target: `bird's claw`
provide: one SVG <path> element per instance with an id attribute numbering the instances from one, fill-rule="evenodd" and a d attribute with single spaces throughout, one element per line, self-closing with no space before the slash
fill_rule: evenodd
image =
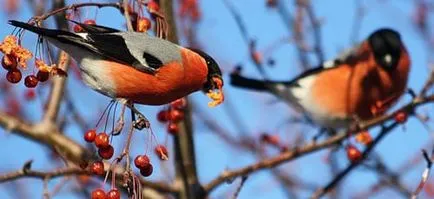
<path id="1" fill-rule="evenodd" d="M 150 122 L 144 117 L 140 115 L 139 115 L 138 119 L 136 119 L 133 123 L 134 128 L 139 129 L 137 130 L 141 130 L 145 128 L 149 128 L 150 126 Z"/>

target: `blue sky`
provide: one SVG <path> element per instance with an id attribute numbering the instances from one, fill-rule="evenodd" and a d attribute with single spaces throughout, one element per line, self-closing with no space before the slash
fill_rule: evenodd
<path id="1" fill-rule="evenodd" d="M 206 107 L 208 99 L 201 93 L 195 93 L 191 97 L 197 107 L 204 110 L 223 128 L 230 132 L 234 139 L 243 134 L 258 135 L 262 132 L 279 134 L 284 142 L 291 143 L 298 133 L 309 139 L 317 132 L 315 128 L 298 125 L 285 125 L 283 129 L 277 127 L 291 115 L 291 109 L 282 103 L 275 103 L 275 98 L 271 95 L 236 89 L 226 83 L 225 90 L 229 106 L 225 105 L 212 109 Z M 400 32 L 412 59 L 412 67 L 409 80 L 409 87 L 419 91 L 427 77 L 429 56 L 426 42 L 414 27 L 412 17 L 414 6 L 413 1 L 379 1 L 369 0 L 365 2 L 366 14 L 362 21 L 357 41 L 362 40 L 373 31 L 382 27 L 394 28 Z M 248 50 L 233 19 L 222 0 L 201 0 L 203 17 L 197 28 L 198 40 L 209 54 L 213 55 L 226 73 L 230 72 L 236 64 L 242 63 L 244 67 L 243 74 L 254 77 L 259 77 L 249 58 Z M 201 182 L 208 182 L 224 170 L 242 167 L 258 161 L 251 152 L 235 150 L 222 141 L 203 125 L 198 119 L 194 124 L 196 132 L 195 140 L 198 170 Z M 332 58 L 342 50 L 352 45 L 350 34 L 355 16 L 355 1 L 342 0 L 330 1 L 312 0 L 317 17 L 321 19 L 322 48 L 327 59 Z M 293 34 L 288 31 L 275 10 L 265 7 L 265 0 L 239 0 L 231 1 L 242 17 L 250 37 L 257 39 L 258 50 L 265 49 L 280 38 L 288 38 Z M 388 135 L 375 151 L 382 156 L 386 163 L 392 170 L 398 168 L 421 150 L 432 138 L 417 119 L 409 119 L 405 131 L 400 127 Z M 2 172 L 10 171 L 20 168 L 24 162 L 30 159 L 34 160 L 33 168 L 44 170 L 61 166 L 50 159 L 44 147 L 12 134 L 5 132 L 0 134 L 2 148 L 0 168 Z M 332 177 L 324 160 L 329 150 L 323 150 L 278 167 L 289 174 L 308 183 L 323 186 L 329 182 Z M 106 97 L 101 96 L 75 80 L 72 75 L 68 83 L 68 90 L 80 112 L 87 118 L 92 118 L 87 121 L 91 126 L 97 122 L 93 120 L 109 101 Z M 250 176 L 238 198 L 286 198 L 286 194 L 268 171 L 260 171 Z M 291 79 L 301 72 L 294 43 L 284 44 L 270 55 L 276 60 L 276 66 L 267 69 L 274 79 Z M 367 169 L 359 168 L 350 174 L 342 183 L 342 196 L 347 199 L 356 191 L 364 190 L 379 179 Z M 123 22 L 118 12 L 112 9 L 98 10 L 97 23 L 108 25 L 114 27 L 120 27 Z M 159 142 L 164 143 L 166 137 L 164 127 L 155 120 L 155 116 L 160 107 L 144 107 L 139 108 L 150 118 Z M 10 18 L 22 20 L 27 20 L 31 15 L 28 6 L 23 2 L 19 16 L 0 16 L 0 22 L 5 26 L 0 31 L 1 36 L 9 34 L 12 28 L 6 25 L 6 20 Z M 29 193 L 29 198 L 41 198 L 43 187 L 41 180 L 29 179 L 16 181 L 30 187 L 24 190 Z M 421 163 L 411 172 L 403 176 L 402 182 L 412 190 L 416 187 L 425 164 Z M 32 121 L 39 121 L 41 101 L 26 103 L 27 115 Z M 133 154 L 137 154 L 150 146 L 143 133 L 135 134 Z M 216 199 L 231 194 L 236 188 L 238 181 L 219 187 L 211 196 Z M 161 168 L 170 166 L 170 162 L 157 164 L 155 172 L 149 179 L 170 179 L 174 172 L 166 172 Z M 235 124 L 227 115 L 228 109 L 236 110 L 247 132 L 239 132 Z M 83 131 L 74 125 L 68 125 L 65 131 L 72 137 L 82 143 L 81 136 Z M 341 170 L 348 164 L 344 151 L 340 149 L 338 157 Z M 396 197 L 401 196 L 387 189 L 373 198 Z M 0 198 L 15 198 L 7 194 L 8 185 L 0 184 Z M 34 46 L 35 37 L 27 33 L 25 41 L 27 46 Z M 57 198 L 76 198 L 67 192 L 57 195 Z M 432 106 L 426 106 L 419 109 L 420 113 L 430 113 Z M 303 198 L 310 196 L 312 191 L 296 191 Z M 294 11 L 292 1 L 285 1 L 290 12 Z M 22 95 L 23 85 L 15 86 L 18 95 Z M 400 105 L 410 100 L 407 95 L 401 99 Z M 318 63 L 315 56 L 310 56 L 312 64 Z M 47 87 L 39 89 L 42 95 L 47 92 Z M 52 189 L 59 180 L 55 180 L 49 184 Z M 89 9 L 89 16 L 94 17 L 94 9 Z M 377 135 L 379 129 L 372 129 L 373 135 Z M 121 142 L 122 138 L 115 138 L 115 143 Z M 68 188 L 74 187 L 74 183 L 70 182 Z"/>

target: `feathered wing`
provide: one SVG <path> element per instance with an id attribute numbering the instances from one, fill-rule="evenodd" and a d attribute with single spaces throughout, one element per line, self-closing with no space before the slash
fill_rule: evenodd
<path id="1" fill-rule="evenodd" d="M 85 33 L 73 33 L 61 30 L 41 28 L 22 22 L 12 20 L 8 22 L 14 26 L 22 28 L 36 33 L 42 36 L 46 37 L 64 51 L 71 53 L 78 50 L 87 50 L 92 52 L 99 56 L 121 63 L 131 66 L 140 71 L 149 73 L 153 73 L 160 67 L 167 63 L 175 61 L 182 61 L 180 53 L 180 47 L 165 40 L 149 36 L 143 33 L 129 32 L 119 32 L 118 30 L 102 26 L 81 24 L 76 22 L 89 32 Z"/>

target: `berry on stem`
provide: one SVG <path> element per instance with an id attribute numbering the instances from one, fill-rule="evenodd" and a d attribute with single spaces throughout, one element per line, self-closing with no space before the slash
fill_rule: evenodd
<path id="1" fill-rule="evenodd" d="M 153 0 L 152 0 L 148 2 L 147 7 L 151 12 L 158 12 L 160 8 L 158 4 L 158 3 Z"/>
<path id="2" fill-rule="evenodd" d="M 175 123 L 170 123 L 167 128 L 167 130 L 170 134 L 175 135 L 179 132 L 179 126 Z"/>
<path id="3" fill-rule="evenodd" d="M 34 75 L 30 75 L 26 76 L 26 77 L 24 81 L 25 86 L 29 88 L 33 88 L 37 86 L 38 82 L 38 80 L 36 76 Z"/>
<path id="4" fill-rule="evenodd" d="M 104 190 L 102 189 L 97 189 L 93 191 L 92 191 L 91 195 L 91 199 L 107 199 L 107 196 Z"/>
<path id="5" fill-rule="evenodd" d="M 96 147 L 100 149 L 103 148 L 107 148 L 109 145 L 109 137 L 106 133 L 102 132 L 103 133 L 100 133 L 96 136 L 95 141 L 94 140 L 96 146 L 98 146 Z"/>
<path id="6" fill-rule="evenodd" d="M 394 117 L 395 121 L 398 123 L 402 124 L 406 122 L 408 118 L 408 114 L 407 113 L 403 111 L 400 111 L 396 113 Z"/>
<path id="7" fill-rule="evenodd" d="M 4 69 L 9 70 L 17 68 L 17 59 L 13 56 L 9 55 L 5 55 L 2 59 L 1 63 Z"/>
<path id="8" fill-rule="evenodd" d="M 182 111 L 176 110 L 170 110 L 169 115 L 171 121 L 176 123 L 177 122 L 178 122 L 184 119 L 184 113 Z"/>
<path id="9" fill-rule="evenodd" d="M 162 160 L 168 160 L 168 152 L 166 147 L 162 145 L 158 145 L 157 147 L 156 145 L 155 151 L 156 155 Z"/>
<path id="10" fill-rule="evenodd" d="M 151 28 L 151 23 L 150 19 L 149 19 L 145 17 L 142 17 L 138 18 L 138 19 L 136 23 L 136 31 L 139 32 L 145 32 Z"/>
<path id="11" fill-rule="evenodd" d="M 120 192 L 115 188 L 111 190 L 110 190 L 107 195 L 107 199 L 120 199 Z"/>
<path id="12" fill-rule="evenodd" d="M 84 30 L 80 25 L 76 24 L 73 26 L 73 30 L 75 33 L 79 33 L 84 32 Z"/>
<path id="13" fill-rule="evenodd" d="M 90 129 L 92 130 L 89 130 L 85 133 L 84 138 L 85 141 L 90 143 L 95 141 L 96 135 L 96 130 L 94 129 Z"/>
<path id="14" fill-rule="evenodd" d="M 22 76 L 21 72 L 17 69 L 11 69 L 11 71 L 10 69 L 6 75 L 6 79 L 11 83 L 14 83 L 15 84 L 19 82 L 22 78 Z"/>
<path id="15" fill-rule="evenodd" d="M 165 110 L 160 110 L 162 111 L 158 112 L 157 117 L 158 121 L 162 123 L 164 123 L 168 121 L 169 119 L 169 112 Z"/>
<path id="16" fill-rule="evenodd" d="M 96 21 L 92 19 L 87 19 L 89 20 L 86 20 L 82 23 L 89 25 L 96 25 Z"/>
<path id="17" fill-rule="evenodd" d="M 151 175 L 153 171 L 153 167 L 152 164 L 148 163 L 146 166 L 140 169 L 140 172 L 142 176 L 147 177 Z"/>
<path id="18" fill-rule="evenodd" d="M 359 149 L 358 149 L 354 146 L 350 144 L 348 146 L 347 144 L 346 151 L 348 159 L 352 162 L 356 162 L 361 160 L 362 156 L 362 154 Z"/>
<path id="19" fill-rule="evenodd" d="M 134 159 L 134 163 L 137 168 L 140 169 L 144 168 L 147 164 L 150 164 L 150 160 L 148 156 L 146 155 L 139 155 Z"/>
<path id="20" fill-rule="evenodd" d="M 186 106 L 186 100 L 183 98 L 179 98 L 181 99 L 178 99 L 170 103 L 171 107 L 175 109 L 184 109 Z"/>
<path id="21" fill-rule="evenodd" d="M 104 165 L 102 161 L 97 161 L 93 163 L 92 162 L 91 169 L 90 167 L 92 173 L 96 174 L 97 175 L 103 175 L 104 173 Z"/>
<path id="22" fill-rule="evenodd" d="M 104 148 L 99 148 L 98 151 L 99 156 L 104 159 L 109 159 L 113 156 L 114 152 L 114 148 L 110 145 L 108 147 Z"/>
<path id="23" fill-rule="evenodd" d="M 49 78 L 49 72 L 43 71 L 38 71 L 36 76 L 37 78 L 40 82 L 44 82 L 48 80 Z"/>

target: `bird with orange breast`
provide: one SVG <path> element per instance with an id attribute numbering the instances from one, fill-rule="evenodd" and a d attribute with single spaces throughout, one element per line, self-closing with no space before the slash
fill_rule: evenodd
<path id="1" fill-rule="evenodd" d="M 364 41 L 335 59 L 325 62 L 320 66 L 307 71 L 290 81 L 262 81 L 241 76 L 239 72 L 231 74 L 231 82 L 233 86 L 260 91 L 269 91 L 306 114 L 307 118 L 325 128 L 342 128 L 346 127 L 355 120 L 367 120 L 383 113 L 394 104 L 405 91 L 410 67 L 410 58 L 398 32 L 384 28 L 374 32 Z"/>
<path id="2" fill-rule="evenodd" d="M 215 106 L 223 102 L 224 98 L 222 90 L 223 84 L 222 75 L 218 65 L 214 59 L 203 51 L 185 48 L 165 40 L 142 33 L 136 32 L 123 32 L 119 30 L 103 26 L 77 23 L 86 31 L 82 33 L 76 33 L 60 30 L 42 28 L 18 21 L 10 20 L 9 24 L 35 33 L 42 37 L 69 54 L 79 63 L 83 81 L 94 90 L 111 98 L 127 100 L 132 103 L 137 103 L 147 105 L 161 105 L 166 104 L 199 90 L 204 91 L 213 101 L 208 105 Z"/>

